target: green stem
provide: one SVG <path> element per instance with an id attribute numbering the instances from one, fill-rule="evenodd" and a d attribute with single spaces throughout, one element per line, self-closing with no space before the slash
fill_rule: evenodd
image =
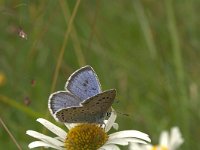
<path id="1" fill-rule="evenodd" d="M 145 40 L 150 53 L 150 55 L 153 59 L 155 58 L 157 54 L 156 47 L 152 34 L 150 24 L 149 26 L 149 22 L 146 15 L 145 14 L 144 9 L 140 1 L 141 0 L 135 0 L 133 5 L 136 12 L 136 14 L 137 16 L 142 29 Z"/>
<path id="2" fill-rule="evenodd" d="M 178 92 L 179 96 L 179 100 L 178 101 L 180 105 L 178 106 L 180 111 L 179 110 L 178 115 L 181 115 L 182 118 L 180 123 L 182 124 L 184 135 L 188 140 L 189 132 L 189 123 L 188 118 L 189 120 L 189 116 L 188 105 L 189 107 L 187 92 L 185 81 L 185 74 L 183 65 L 182 54 L 180 44 L 177 27 L 176 26 L 176 22 L 174 13 L 173 8 L 172 0 L 166 0 L 166 8 L 168 20 L 170 36 L 171 36 L 172 47 L 175 70 L 177 82 Z"/>
<path id="3" fill-rule="evenodd" d="M 3 95 L 0 95 L 0 102 L 1 102 L 10 106 L 19 110 L 23 112 L 31 117 L 36 118 L 42 117 L 42 116 L 41 114 L 36 112 L 32 110 L 26 106 L 24 106 L 21 104 L 17 102 L 15 101 L 17 100 L 14 100 Z"/>

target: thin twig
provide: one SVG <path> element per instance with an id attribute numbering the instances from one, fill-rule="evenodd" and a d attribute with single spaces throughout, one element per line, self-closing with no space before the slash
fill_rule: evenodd
<path id="1" fill-rule="evenodd" d="M 12 140 L 15 144 L 19 150 L 22 150 L 21 146 L 19 145 L 14 137 L 5 124 L 1 117 L 0 118 L 0 123 L 1 123 L 3 127 L 6 131 Z"/>
<path id="2" fill-rule="evenodd" d="M 86 61 L 84 56 L 83 51 L 81 47 L 81 44 L 77 34 L 75 26 L 74 26 L 72 22 L 72 27 L 70 35 L 72 40 L 75 52 L 77 57 L 77 61 L 78 61 L 80 67 L 86 65 Z M 71 15 L 69 9 L 69 7 L 67 1 L 60 0 L 59 3 L 63 13 L 66 24 L 68 24 L 68 20 L 69 20 Z"/>
<path id="3" fill-rule="evenodd" d="M 80 3 L 81 1 L 82 0 L 77 0 L 77 1 L 74 8 L 71 16 L 69 22 L 68 27 L 66 31 L 62 47 L 61 48 L 58 58 L 55 71 L 54 73 L 53 80 L 51 88 L 51 92 L 53 92 L 54 91 L 58 76 L 61 65 L 63 58 L 65 50 L 69 36 L 72 28 L 72 24 L 74 20 L 76 14 Z"/>

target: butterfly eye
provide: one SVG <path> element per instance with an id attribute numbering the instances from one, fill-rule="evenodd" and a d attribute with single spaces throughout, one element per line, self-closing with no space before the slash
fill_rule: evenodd
<path id="1" fill-rule="evenodd" d="M 108 117 L 112 116 L 111 115 L 111 112 L 107 112 L 106 115 Z"/>

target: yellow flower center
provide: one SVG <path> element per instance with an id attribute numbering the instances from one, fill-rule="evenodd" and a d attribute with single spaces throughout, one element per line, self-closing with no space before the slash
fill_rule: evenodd
<path id="1" fill-rule="evenodd" d="M 151 150 L 167 150 L 169 149 L 165 146 L 153 146 Z"/>
<path id="2" fill-rule="evenodd" d="M 75 128 L 70 129 L 67 135 L 66 141 L 65 142 L 65 146 L 67 150 L 96 150 L 105 144 L 105 143 L 108 139 L 108 135 L 106 133 L 103 128 L 99 127 L 99 125 L 95 124 L 88 124 L 84 123 L 86 124 L 81 124 L 74 127 Z"/>

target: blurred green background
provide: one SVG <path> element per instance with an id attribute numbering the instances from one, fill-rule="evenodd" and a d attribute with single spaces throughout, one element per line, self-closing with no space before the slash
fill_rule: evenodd
<path id="1" fill-rule="evenodd" d="M 22 1 L 16 0 L 0 0 L 0 116 L 23 149 L 28 149 L 27 146 L 33 139 L 25 134 L 26 130 L 31 129 L 41 132 L 45 129 L 40 124 L 35 121 L 38 117 L 43 117 L 55 123 L 54 119 L 50 115 L 47 107 L 47 103 L 50 93 L 56 91 L 64 89 L 65 82 L 72 72 L 87 64 L 92 66 L 96 72 L 100 80 L 103 90 L 112 88 L 116 88 L 118 93 L 117 98 L 118 102 L 112 105 L 118 112 L 130 114 L 128 117 L 118 113 L 117 123 L 118 122 L 121 130 L 130 129 L 139 130 L 149 134 L 152 139 L 152 143 L 157 144 L 160 132 L 165 129 L 168 130 L 173 126 L 179 126 L 185 140 L 180 149 L 184 150 L 195 149 L 200 149 L 200 145 L 197 140 L 200 139 L 200 104 L 199 99 L 200 71 L 200 33 L 199 24 L 200 26 L 199 13 L 200 1 L 190 0 L 125 0 L 108 1 L 106 0 L 82 0 L 80 4 L 77 8 L 77 13 L 72 24 L 69 21 L 77 1 L 71 0 L 50 0 L 36 1 L 26 0 Z M 6 131 L 0 125 L 0 149 L 17 149 Z M 27 35 L 27 39 L 19 37 L 19 31 L 23 30 Z M 65 51 L 63 57 L 59 56 L 62 49 Z M 55 81 L 56 68 L 58 71 L 58 77 Z M 61 66 L 57 67 L 58 60 L 61 61 Z"/>

